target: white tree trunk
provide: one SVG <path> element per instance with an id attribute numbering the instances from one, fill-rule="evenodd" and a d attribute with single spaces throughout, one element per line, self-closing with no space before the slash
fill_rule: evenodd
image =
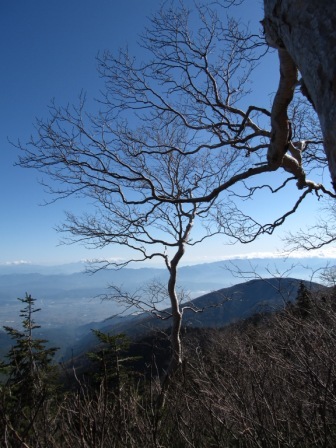
<path id="1" fill-rule="evenodd" d="M 332 0 L 264 0 L 264 6 L 265 18 L 263 22 L 267 42 L 270 46 L 287 51 L 301 74 L 308 96 L 315 108 L 319 118 L 324 140 L 324 146 L 334 187 L 336 190 L 336 2 Z"/>

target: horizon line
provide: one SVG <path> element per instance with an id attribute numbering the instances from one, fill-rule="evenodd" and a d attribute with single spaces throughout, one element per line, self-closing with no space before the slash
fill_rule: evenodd
<path id="1" fill-rule="evenodd" d="M 196 257 L 192 259 L 187 259 L 181 262 L 181 267 L 199 264 L 206 264 L 234 260 L 270 259 L 310 259 L 314 258 L 319 259 L 336 259 L 336 248 L 329 248 L 329 249 L 313 251 L 299 251 L 287 254 L 278 252 L 254 252 L 243 254 L 235 254 L 219 257 L 209 258 L 211 257 Z M 0 267 L 38 266 L 45 267 L 53 267 L 80 264 L 84 265 L 90 263 L 91 259 L 82 259 L 74 261 L 54 262 L 43 262 L 20 259 L 22 260 L 6 261 L 0 261 Z M 154 267 L 158 264 L 154 262 L 152 263 L 144 261 L 142 262 L 133 262 L 132 266 L 136 265 L 140 267 Z M 120 258 L 101 259 L 101 262 L 105 260 L 110 262 L 117 261 L 124 261 Z"/>

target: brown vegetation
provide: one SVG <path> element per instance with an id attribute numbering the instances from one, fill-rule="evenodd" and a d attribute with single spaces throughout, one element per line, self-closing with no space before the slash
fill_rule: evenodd
<path id="1" fill-rule="evenodd" d="M 164 404 L 160 400 L 160 385 L 157 373 L 163 366 L 160 359 L 147 363 L 150 349 L 160 342 L 160 338 L 147 338 L 139 344 L 138 354 L 146 352 L 146 362 L 140 364 L 138 359 L 131 368 L 129 361 L 133 356 L 135 344 L 130 355 L 117 349 L 112 350 L 115 365 L 122 366 L 125 359 L 122 375 L 118 372 L 118 381 L 107 382 L 103 374 L 100 382 L 89 382 L 75 376 L 75 386 L 71 390 L 54 393 L 29 411 L 30 420 L 25 422 L 26 408 L 19 411 L 8 398 L 8 391 L 4 385 L 1 390 L 1 446 L 8 447 L 24 446 L 29 447 L 222 447 L 335 447 L 336 433 L 336 378 L 335 355 L 336 331 L 336 309 L 333 293 L 326 297 L 313 297 L 302 284 L 296 305 L 289 305 L 285 310 L 272 314 L 258 315 L 246 321 L 218 330 L 184 330 L 185 363 L 166 393 Z M 139 371 L 134 375 L 135 365 Z M 43 414 L 38 407 L 43 405 Z"/>

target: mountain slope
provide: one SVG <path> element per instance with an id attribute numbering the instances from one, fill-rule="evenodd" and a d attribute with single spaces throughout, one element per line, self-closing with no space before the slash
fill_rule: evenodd
<path id="1" fill-rule="evenodd" d="M 270 312 L 280 308 L 296 299 L 298 288 L 301 280 L 292 278 L 272 278 L 268 279 L 256 279 L 204 295 L 187 303 L 183 318 L 183 327 L 222 327 L 236 321 L 247 318 L 259 312 Z M 144 335 L 150 331 L 158 329 L 168 329 L 171 324 L 171 320 L 161 320 L 151 315 L 143 314 L 124 318 L 114 317 L 111 323 L 107 320 L 97 324 L 97 328 L 106 333 L 125 333 L 131 337 L 138 337 Z M 83 353 L 96 343 L 95 337 L 91 334 L 86 334 L 74 348 L 74 353 Z M 317 290 L 325 287 L 316 283 L 304 282 L 311 290 Z M 198 312 L 193 312 L 192 308 Z M 165 311 L 169 311 L 168 307 Z"/>

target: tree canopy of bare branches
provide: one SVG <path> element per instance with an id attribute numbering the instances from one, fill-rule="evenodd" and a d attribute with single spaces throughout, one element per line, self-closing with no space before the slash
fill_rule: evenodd
<path id="1" fill-rule="evenodd" d="M 81 216 L 68 212 L 65 224 L 58 229 L 70 236 L 70 242 L 82 242 L 97 249 L 113 244 L 127 247 L 134 255 L 122 262 L 102 262 L 97 268 L 109 266 L 121 267 L 131 262 L 160 258 L 169 271 L 168 294 L 171 303 L 173 320 L 172 343 L 173 352 L 171 370 L 181 363 L 181 347 L 179 335 L 183 311 L 176 291 L 177 269 L 188 245 L 194 245 L 218 232 L 245 243 L 252 241 L 263 233 L 271 233 L 286 220 L 312 191 L 333 196 L 323 185 L 306 177 L 316 169 L 323 169 L 325 162 L 318 151 L 320 138 L 307 123 L 312 112 L 299 96 L 283 119 L 292 122 L 292 134 L 274 135 L 274 106 L 271 112 L 262 105 L 249 103 L 254 69 L 267 49 L 262 38 L 251 33 L 234 20 L 223 16 L 223 10 L 215 5 L 194 7 L 190 10 L 181 3 L 178 7 L 166 4 L 152 18 L 141 39 L 143 58 L 140 62 L 124 48 L 116 55 L 106 50 L 98 59 L 98 70 L 105 83 L 98 113 L 88 114 L 85 105 L 85 95 L 81 95 L 77 106 L 60 107 L 54 102 L 50 108 L 50 119 L 37 121 L 35 135 L 27 145 L 18 145 L 24 151 L 19 163 L 24 167 L 34 168 L 47 175 L 46 185 L 55 200 L 71 196 L 87 198 L 94 206 Z M 244 211 L 244 204 L 262 191 L 270 198 L 294 184 L 297 188 L 292 203 L 265 224 Z M 272 148 L 279 137 L 283 146 L 280 159 Z M 281 176 L 265 176 L 281 167 Z M 305 143 L 300 143 L 304 134 Z"/>

